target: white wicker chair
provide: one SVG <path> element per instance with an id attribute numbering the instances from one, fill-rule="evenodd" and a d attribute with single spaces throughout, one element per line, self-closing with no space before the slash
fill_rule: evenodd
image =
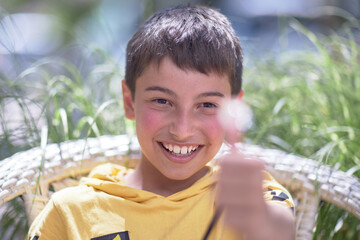
<path id="1" fill-rule="evenodd" d="M 37 148 L 18 153 L 0 162 L 0 205 L 20 195 L 24 198 L 28 217 L 30 223 L 46 204 L 52 192 L 68 186 L 77 184 L 77 178 L 87 173 L 95 166 L 104 162 L 113 162 L 133 166 L 140 155 L 140 148 L 136 140 L 123 135 L 117 136 L 105 136 L 83 140 L 69 141 L 58 144 L 50 144 L 43 149 Z M 247 145 L 240 145 L 248 154 L 254 155 L 265 161 L 268 171 L 282 184 L 289 189 L 296 202 L 296 218 L 297 240 L 304 240 L 312 239 L 319 201 L 321 200 L 332 203 L 341 208 L 360 218 L 360 182 L 358 178 L 348 175 L 341 171 L 336 170 L 328 166 L 322 165 L 312 160 L 293 155 L 287 154 L 278 150 L 266 149 L 257 146 Z M 223 154 L 226 149 L 222 149 L 219 154 Z"/>

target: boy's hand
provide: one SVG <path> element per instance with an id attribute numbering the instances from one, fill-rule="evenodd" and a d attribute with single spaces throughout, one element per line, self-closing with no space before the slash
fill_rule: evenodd
<path id="1" fill-rule="evenodd" d="M 290 240 L 294 239 L 294 218 L 290 210 L 278 205 L 265 202 L 262 184 L 263 182 L 263 175 L 264 165 L 261 161 L 254 159 L 249 159 L 245 156 L 237 152 L 233 152 L 222 159 L 221 166 L 221 172 L 219 182 L 219 190 L 217 198 L 217 205 L 224 207 L 225 213 L 225 223 L 236 231 L 244 236 L 246 240 L 261 240 L 266 239 L 283 240 Z"/>

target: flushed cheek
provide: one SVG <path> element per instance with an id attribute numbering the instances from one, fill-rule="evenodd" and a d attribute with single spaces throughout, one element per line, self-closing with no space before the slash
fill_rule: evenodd
<path id="1" fill-rule="evenodd" d="M 160 114 L 156 111 L 151 109 L 146 108 L 142 108 L 137 112 L 136 119 L 137 126 L 139 129 L 140 127 L 142 131 L 152 132 L 150 131 L 155 131 L 160 128 L 164 121 L 162 114 Z"/>
<path id="2" fill-rule="evenodd" d="M 216 116 L 212 116 L 207 118 L 202 119 L 202 127 L 210 139 L 215 139 L 220 142 L 223 142 L 223 140 L 225 136 L 225 132 L 219 123 L 219 122 Z"/>

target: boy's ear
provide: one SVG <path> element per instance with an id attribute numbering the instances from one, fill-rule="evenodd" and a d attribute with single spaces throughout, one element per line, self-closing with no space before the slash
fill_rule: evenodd
<path id="1" fill-rule="evenodd" d="M 237 98 L 241 100 L 244 94 L 244 90 L 242 88 L 237 96 Z"/>
<path id="2" fill-rule="evenodd" d="M 123 101 L 125 113 L 126 118 L 131 119 L 129 120 L 134 120 L 135 118 L 134 104 L 133 101 L 131 92 L 125 81 L 126 80 L 122 80 L 122 89 Z"/>

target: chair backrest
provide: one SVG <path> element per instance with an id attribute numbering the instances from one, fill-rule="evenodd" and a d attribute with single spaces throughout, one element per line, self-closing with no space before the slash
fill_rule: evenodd
<path id="1" fill-rule="evenodd" d="M 29 222 L 42 210 L 53 192 L 68 186 L 76 185 L 79 178 L 88 172 L 99 163 L 112 162 L 133 167 L 140 155 L 140 148 L 136 139 L 123 135 L 118 136 L 105 136 L 83 140 L 69 141 L 58 144 L 50 144 L 43 149 L 35 148 L 16 154 L 0 162 L 0 205 L 18 196 L 22 195 L 24 199 Z M 285 153 L 279 150 L 265 149 L 258 146 L 239 144 L 238 147 L 247 154 L 256 156 L 264 161 L 269 172 L 283 185 L 291 192 L 296 204 L 296 230 L 297 240 L 307 240 L 312 239 L 318 206 L 320 200 L 330 202 L 360 218 L 360 183 L 359 179 L 312 160 Z M 219 157 L 228 150 L 224 146 L 216 157 Z"/>

